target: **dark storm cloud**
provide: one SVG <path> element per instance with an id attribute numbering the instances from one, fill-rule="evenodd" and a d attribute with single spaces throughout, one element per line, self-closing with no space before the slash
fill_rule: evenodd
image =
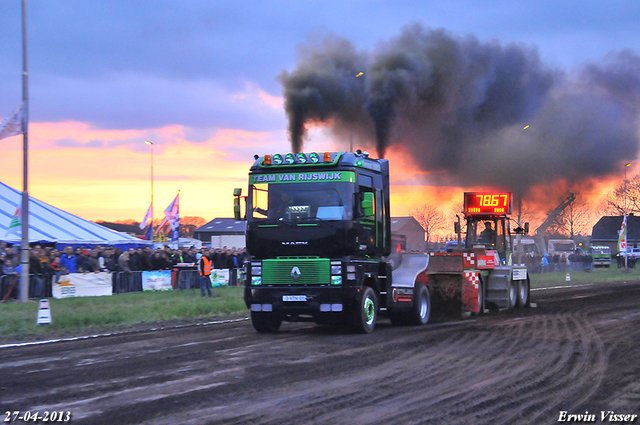
<path id="1" fill-rule="evenodd" d="M 332 126 L 338 136 L 345 134 L 345 123 L 353 123 L 349 129 L 374 146 L 381 157 L 396 144 L 409 148 L 418 166 L 430 173 L 430 183 L 445 185 L 486 185 L 525 190 L 538 183 L 564 179 L 571 185 L 589 177 L 604 176 L 614 171 L 620 162 L 636 157 L 638 145 L 637 105 L 639 101 L 638 56 L 628 51 L 611 58 L 606 64 L 587 67 L 580 76 L 581 84 L 573 83 L 578 76 L 564 73 L 543 64 L 536 50 L 523 45 L 479 42 L 475 37 L 460 38 L 445 31 L 414 25 L 405 28 L 399 36 L 382 45 L 373 53 L 356 53 L 355 47 L 346 40 L 333 37 L 329 42 L 313 47 L 292 72 L 283 72 L 280 77 L 283 84 L 292 148 L 301 150 L 305 123 L 316 121 Z M 352 78 L 358 70 L 364 70 L 364 76 L 358 79 Z"/>

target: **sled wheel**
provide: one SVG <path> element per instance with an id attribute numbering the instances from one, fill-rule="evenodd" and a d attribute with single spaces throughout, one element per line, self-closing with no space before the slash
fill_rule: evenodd
<path id="1" fill-rule="evenodd" d="M 411 323 L 415 325 L 423 325 L 427 324 L 429 320 L 431 307 L 430 302 L 430 294 L 428 288 L 421 283 L 418 283 L 414 291 L 414 305 L 411 311 Z"/>

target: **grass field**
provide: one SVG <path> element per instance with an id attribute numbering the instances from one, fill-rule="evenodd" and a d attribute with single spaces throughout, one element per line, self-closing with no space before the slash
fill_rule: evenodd
<path id="1" fill-rule="evenodd" d="M 23 304 L 12 302 L 0 303 L 0 342 L 20 336 L 27 339 L 33 339 L 124 330 L 160 324 L 204 320 L 215 320 L 215 318 L 232 316 L 245 317 L 249 314 L 242 300 L 242 287 L 222 287 L 213 289 L 215 297 L 201 297 L 198 289 L 194 290 L 117 294 L 107 297 L 93 297 L 58 299 L 50 298 L 52 325 L 36 325 L 39 302 L 33 301 Z M 531 287 L 536 288 L 595 283 L 607 283 L 640 280 L 640 268 L 636 269 L 622 270 L 614 267 L 609 269 L 603 268 L 596 269 L 591 272 L 570 272 L 570 283 L 566 279 L 566 272 L 561 272 L 530 275 Z"/>
<path id="2" fill-rule="evenodd" d="M 590 272 L 584 272 L 568 271 L 571 280 L 567 283 L 566 278 L 567 272 L 561 272 L 538 274 L 530 274 L 531 287 L 534 288 L 558 286 L 595 283 L 605 283 L 631 281 L 640 280 L 640 268 L 628 269 L 627 270 L 619 269 L 614 266 L 610 268 L 597 268 Z"/>
<path id="3" fill-rule="evenodd" d="M 44 336 L 48 334 L 57 335 L 82 331 L 88 333 L 94 331 L 126 329 L 132 325 L 149 324 L 160 322 L 212 318 L 248 312 L 242 300 L 242 287 L 220 287 L 213 289 L 214 297 L 201 297 L 199 289 L 195 290 L 117 294 L 112 296 L 57 299 L 53 298 L 49 299 L 52 319 L 51 325 L 36 325 L 39 302 L 31 301 L 27 303 L 7 302 L 0 304 L 0 338 L 9 336 L 22 335 Z"/>

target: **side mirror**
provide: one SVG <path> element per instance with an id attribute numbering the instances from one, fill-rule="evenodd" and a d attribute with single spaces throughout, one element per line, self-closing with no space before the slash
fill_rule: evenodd
<path id="1" fill-rule="evenodd" d="M 242 188 L 234 188 L 233 196 L 236 197 L 240 197 L 242 193 Z"/>
<path id="2" fill-rule="evenodd" d="M 368 216 L 373 216 L 374 214 L 374 194 L 371 192 L 365 192 L 363 197 L 362 204 L 363 214 L 365 217 Z"/>
<path id="3" fill-rule="evenodd" d="M 240 221 L 241 219 L 241 215 L 240 200 L 239 196 L 235 196 L 237 197 L 234 197 L 234 218 L 236 221 Z"/>
<path id="4" fill-rule="evenodd" d="M 529 223 L 527 222 L 525 223 L 524 224 L 524 233 L 527 234 L 529 233 Z"/>
<path id="5" fill-rule="evenodd" d="M 454 233 L 458 234 L 459 233 L 461 232 L 460 225 L 460 223 L 458 222 L 454 222 Z"/>

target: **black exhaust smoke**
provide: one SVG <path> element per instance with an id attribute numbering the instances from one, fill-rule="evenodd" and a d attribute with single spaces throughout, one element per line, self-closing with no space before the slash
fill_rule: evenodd
<path id="1" fill-rule="evenodd" d="M 534 185 L 562 181 L 568 186 L 584 183 L 592 178 L 603 177 L 619 171 L 620 164 L 636 158 L 639 140 L 638 119 L 640 100 L 640 57 L 629 50 L 608 56 L 602 65 L 591 64 L 578 72 L 567 73 L 544 66 L 535 49 L 517 44 L 484 43 L 471 36 L 464 38 L 456 37 L 443 30 L 432 30 L 416 24 L 405 28 L 399 36 L 380 46 L 372 53 L 360 52 L 347 40 L 334 36 L 327 38 L 322 45 L 309 46 L 293 72 L 284 71 L 279 77 L 283 85 L 292 149 L 297 152 L 301 151 L 307 123 L 323 123 L 329 126 L 336 136 L 346 140 L 351 134 L 374 145 L 380 158 L 395 145 L 404 145 L 413 155 L 416 164 L 427 172 L 428 178 L 420 183 L 432 185 L 485 186 L 517 190 L 524 194 Z"/>

